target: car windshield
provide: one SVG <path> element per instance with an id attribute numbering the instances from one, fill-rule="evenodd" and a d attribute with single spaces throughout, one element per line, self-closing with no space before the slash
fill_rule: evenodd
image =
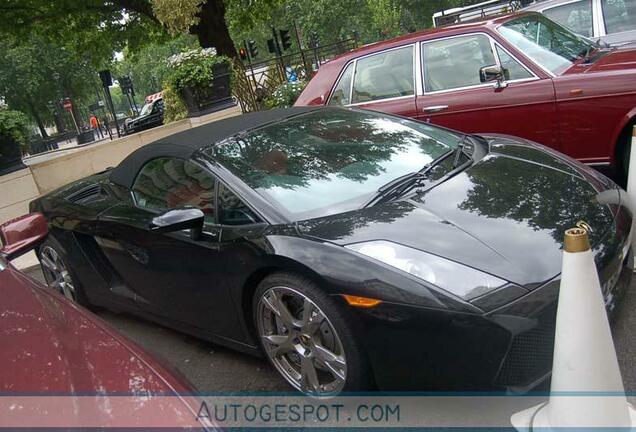
<path id="1" fill-rule="evenodd" d="M 153 104 L 152 102 L 144 105 L 141 110 L 140 115 L 141 116 L 147 115 L 151 113 L 152 112 Z"/>
<path id="2" fill-rule="evenodd" d="M 509 21 L 499 27 L 498 31 L 506 40 L 541 66 L 556 75 L 561 73 L 573 65 L 576 60 L 580 59 L 595 46 L 592 42 L 571 32 L 558 24 L 539 14 L 532 14 Z"/>
<path id="3" fill-rule="evenodd" d="M 384 185 L 399 177 L 419 170 L 458 145 L 461 135 L 429 125 L 379 113 L 344 109 L 328 108 L 298 116 L 260 128 L 230 139 L 208 150 L 209 154 L 257 192 L 286 213 L 291 219 L 298 220 L 352 210 L 360 207 Z"/>

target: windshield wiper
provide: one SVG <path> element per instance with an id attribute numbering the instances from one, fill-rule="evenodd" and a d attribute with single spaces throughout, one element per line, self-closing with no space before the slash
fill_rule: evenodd
<path id="1" fill-rule="evenodd" d="M 470 136 L 471 135 L 465 134 L 467 135 L 463 135 L 455 150 L 452 168 L 455 169 L 459 164 L 462 155 L 466 156 L 469 160 L 472 159 L 472 155 L 474 150 L 474 145 Z"/>
<path id="2" fill-rule="evenodd" d="M 455 150 L 451 149 L 441 155 L 425 166 L 422 170 L 405 174 L 391 181 L 379 188 L 376 195 L 374 195 L 372 199 L 366 203 L 363 207 L 368 207 L 377 203 L 387 201 L 390 199 L 401 196 L 406 192 L 419 184 L 428 178 L 428 172 L 434 167 L 442 161 L 453 154 Z"/>

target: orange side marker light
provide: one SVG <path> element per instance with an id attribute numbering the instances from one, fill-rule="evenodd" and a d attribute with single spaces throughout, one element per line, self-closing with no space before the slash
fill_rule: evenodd
<path id="1" fill-rule="evenodd" d="M 350 306 L 364 308 L 371 308 L 376 306 L 382 303 L 382 301 L 377 299 L 368 298 L 359 296 L 347 295 L 343 294 L 342 296 Z"/>

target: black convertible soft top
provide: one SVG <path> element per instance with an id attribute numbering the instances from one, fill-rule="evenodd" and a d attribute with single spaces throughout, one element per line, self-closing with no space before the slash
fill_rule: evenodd
<path id="1" fill-rule="evenodd" d="M 321 109 L 317 107 L 294 107 L 286 109 L 274 109 L 266 111 L 255 112 L 232 117 L 189 129 L 160 139 L 136 150 L 129 155 L 112 170 L 109 177 L 112 182 L 127 188 L 131 188 L 134 181 L 142 166 L 149 160 L 161 157 L 176 157 L 184 159 L 190 158 L 194 152 L 204 147 L 210 146 L 236 134 L 256 128 L 272 122 L 279 121 L 289 117 Z"/>

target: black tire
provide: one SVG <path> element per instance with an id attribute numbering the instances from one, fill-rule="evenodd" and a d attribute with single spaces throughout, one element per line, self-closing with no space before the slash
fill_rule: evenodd
<path id="1" fill-rule="evenodd" d="M 340 305 L 332 298 L 321 290 L 313 281 L 299 275 L 288 273 L 276 273 L 265 277 L 258 286 L 253 297 L 252 312 L 256 336 L 266 357 L 283 378 L 297 389 L 303 391 L 280 371 L 269 354 L 259 330 L 258 316 L 259 306 L 264 295 L 274 288 L 285 287 L 300 293 L 312 302 L 326 318 L 325 322 L 331 325 L 335 331 L 331 337 L 340 340 L 346 361 L 346 376 L 344 380 L 345 384 L 340 390 L 334 392 L 324 391 L 324 393 L 334 393 L 370 390 L 372 386 L 372 376 L 366 354 L 355 336 L 353 328 Z M 316 333 L 322 338 L 327 330 L 323 330 L 322 325 Z M 323 393 L 322 390 L 308 393 Z"/>
<path id="2" fill-rule="evenodd" d="M 632 130 L 635 124 L 633 123 L 626 127 L 619 137 L 617 145 L 618 150 L 616 157 L 616 163 L 617 167 L 616 172 L 616 178 L 617 182 L 621 187 L 626 188 L 629 169 L 629 165 L 631 149 Z"/>
<path id="3" fill-rule="evenodd" d="M 73 269 L 70 264 L 66 251 L 59 241 L 49 234 L 45 241 L 37 249 L 36 254 L 40 262 L 43 274 L 46 282 L 49 287 L 59 292 L 70 300 L 78 304 L 88 308 L 91 306 L 86 296 L 83 288 Z M 72 283 L 74 295 L 71 299 L 68 292 L 66 291 L 58 284 L 57 285 L 50 264 L 45 261 L 51 262 L 46 258 L 51 256 L 50 253 L 51 249 L 58 257 L 59 261 L 63 266 L 63 271 L 67 272 L 68 281 Z"/>

